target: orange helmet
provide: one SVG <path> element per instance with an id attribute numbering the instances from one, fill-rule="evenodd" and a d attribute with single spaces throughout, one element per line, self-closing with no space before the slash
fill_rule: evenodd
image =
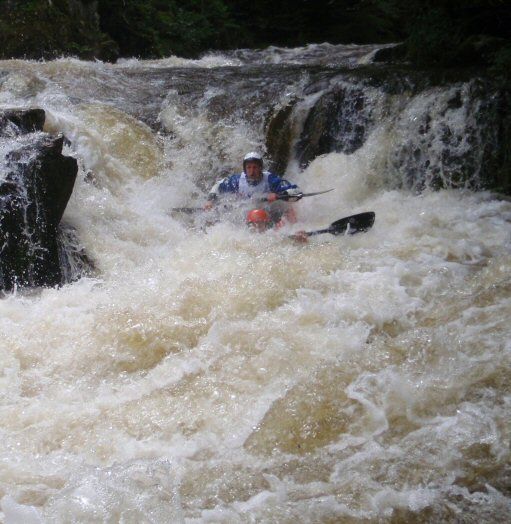
<path id="1" fill-rule="evenodd" d="M 255 209 L 248 212 L 247 217 L 247 223 L 249 224 L 270 223 L 270 217 L 267 211 L 263 209 Z"/>
<path id="2" fill-rule="evenodd" d="M 270 225 L 270 216 L 266 210 L 262 209 L 255 209 L 248 212 L 247 217 L 247 225 L 255 229 L 260 232 L 265 231 Z"/>

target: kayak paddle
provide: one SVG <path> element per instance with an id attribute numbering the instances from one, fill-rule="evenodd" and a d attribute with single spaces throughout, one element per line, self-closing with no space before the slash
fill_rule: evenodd
<path id="1" fill-rule="evenodd" d="M 328 190 L 316 192 L 308 193 L 298 193 L 294 195 L 289 195 L 285 193 L 277 194 L 276 200 L 281 200 L 289 202 L 295 202 L 299 200 L 304 197 L 314 196 L 322 194 L 327 193 L 334 190 L 334 188 Z M 204 207 L 181 207 L 179 208 L 173 208 L 169 211 L 174 212 L 188 214 L 205 211 Z M 268 199 L 265 197 L 260 199 L 261 202 L 268 202 Z"/>
<path id="2" fill-rule="evenodd" d="M 173 208 L 169 211 L 174 212 L 175 212 L 187 214 L 192 214 L 197 212 L 204 211 L 204 208 L 200 207 L 181 207 L 179 208 Z"/>

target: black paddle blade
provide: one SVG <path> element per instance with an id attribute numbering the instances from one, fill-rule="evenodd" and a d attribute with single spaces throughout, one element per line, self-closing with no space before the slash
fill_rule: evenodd
<path id="1" fill-rule="evenodd" d="M 369 230 L 373 226 L 375 219 L 375 212 L 365 212 L 343 218 L 332 223 L 328 229 L 331 234 L 335 235 L 344 234 L 342 233 L 353 234 Z"/>

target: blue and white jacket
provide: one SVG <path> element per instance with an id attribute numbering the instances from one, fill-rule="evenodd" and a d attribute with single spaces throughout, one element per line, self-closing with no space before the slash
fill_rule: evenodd
<path id="1" fill-rule="evenodd" d="M 268 171 L 263 171 L 263 176 L 261 181 L 257 184 L 250 184 L 244 172 L 227 177 L 216 182 L 209 192 L 209 199 L 212 200 L 217 198 L 219 194 L 234 193 L 239 195 L 245 198 L 249 198 L 255 195 L 260 195 L 271 192 L 276 193 L 281 193 L 285 191 L 292 192 L 287 190 L 295 190 L 299 192 L 298 186 Z"/>

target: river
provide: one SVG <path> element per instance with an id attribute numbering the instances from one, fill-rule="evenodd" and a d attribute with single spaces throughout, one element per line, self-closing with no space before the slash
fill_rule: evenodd
<path id="1" fill-rule="evenodd" d="M 210 225 L 170 211 L 173 207 L 201 205 L 214 179 L 237 170 L 246 151 L 265 150 L 265 128 L 275 109 L 295 99 L 293 142 L 319 92 L 339 72 L 371 61 L 372 46 L 319 46 L 290 50 L 219 52 L 195 61 L 173 57 L 157 61 L 123 60 L 115 65 L 66 59 L 48 62 L 0 61 L 0 107 L 43 107 L 47 131 L 64 133 L 69 140 L 64 152 L 79 159 L 79 175 L 63 221 L 72 225 L 96 268 L 93 274 L 58 288 L 15 292 L 0 299 L 0 519 L 7 524 L 49 522 L 197 523 L 472 522 L 508 522 L 511 517 L 511 242 L 511 202 L 490 192 L 458 187 L 436 190 L 424 180 L 420 192 L 392 162 L 390 152 L 413 138 L 424 107 L 448 95 L 434 90 L 405 104 L 401 98 L 383 102 L 380 90 L 370 94 L 377 114 L 355 151 L 324 152 L 303 165 L 295 155 L 289 159 L 285 175 L 306 191 L 336 190 L 297 202 L 298 225 L 259 235 L 230 219 Z M 324 227 L 340 217 L 373 210 L 377 221 L 369 232 L 352 236 L 319 235 L 304 245 L 286 239 L 291 231 Z M 452 128 L 461 125 L 462 112 L 451 113 Z M 440 158 L 431 144 L 423 144 L 433 160 Z"/>

